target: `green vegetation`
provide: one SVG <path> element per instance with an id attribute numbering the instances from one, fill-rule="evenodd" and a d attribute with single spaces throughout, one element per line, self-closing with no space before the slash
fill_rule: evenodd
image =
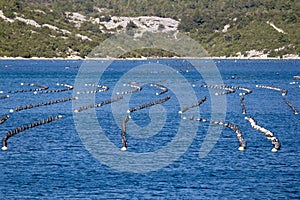
<path id="1" fill-rule="evenodd" d="M 72 0 L 68 1 L 58 0 L 0 0 L 0 9 L 6 17 L 13 19 L 17 16 L 34 20 L 39 24 L 49 24 L 71 32 L 70 34 L 44 27 L 36 27 L 17 20 L 11 23 L 0 18 L 0 56 L 45 57 L 66 57 L 77 52 L 82 57 L 86 56 L 92 49 L 112 34 L 100 32 L 99 25 L 89 21 L 83 22 L 80 27 L 76 27 L 66 16 L 65 12 L 77 12 L 89 17 L 98 18 L 102 21 L 110 21 L 112 16 L 149 16 L 168 17 L 180 21 L 178 30 L 197 41 L 213 56 L 234 56 L 239 52 L 245 55 L 247 51 L 255 49 L 266 52 L 270 52 L 270 56 L 281 56 L 287 54 L 295 54 L 300 55 L 300 36 L 299 32 L 300 22 L 300 2 L 296 0 L 247 0 L 243 1 L 235 0 L 152 0 L 109 0 Z M 123 56 L 131 56 L 135 57 L 146 56 L 172 56 L 172 53 L 156 49 L 145 49 L 140 51 L 134 51 Z M 280 33 L 266 23 L 270 21 L 283 30 L 286 34 Z M 132 21 L 127 25 L 126 30 L 133 29 L 137 26 Z M 76 34 L 86 36 L 92 40 L 82 40 Z M 222 31 L 225 25 L 230 25 L 226 33 Z M 158 29 L 163 29 L 164 25 L 160 25 Z"/>

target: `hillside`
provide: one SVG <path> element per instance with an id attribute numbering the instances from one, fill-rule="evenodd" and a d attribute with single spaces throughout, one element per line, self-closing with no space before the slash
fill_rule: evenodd
<path id="1" fill-rule="evenodd" d="M 248 0 L 244 1 L 232 0 L 217 0 L 213 1 L 207 0 L 155 0 L 151 1 L 141 0 L 126 0 L 122 1 L 110 0 L 77 0 L 67 1 L 45 0 L 36 1 L 32 0 L 0 0 L 0 57 L 15 57 L 19 56 L 28 58 L 33 57 L 71 57 L 77 56 L 84 57 L 101 42 L 112 35 L 132 28 L 136 28 L 145 31 L 157 32 L 162 31 L 179 31 L 196 40 L 213 56 L 266 56 L 273 57 L 291 55 L 300 55 L 300 36 L 299 32 L 300 22 L 300 2 L 296 0 Z M 172 56 L 172 53 L 156 49 L 146 49 L 130 53 L 125 56 Z"/>

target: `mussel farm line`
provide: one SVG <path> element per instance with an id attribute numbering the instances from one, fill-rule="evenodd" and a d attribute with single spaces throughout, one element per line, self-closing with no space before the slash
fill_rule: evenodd
<path id="1" fill-rule="evenodd" d="M 50 87 L 46 86 L 37 84 L 31 83 L 33 84 L 28 84 L 22 83 L 19 85 L 24 86 L 37 87 L 39 88 L 32 89 L 28 89 L 12 90 L 6 92 L 9 93 L 19 93 L 32 92 L 36 92 L 34 93 L 39 92 L 45 90 L 46 90 Z"/>
<path id="2" fill-rule="evenodd" d="M 195 119 L 194 116 L 192 116 L 188 119 L 192 120 L 194 120 L 199 122 L 206 123 L 208 122 L 213 125 L 223 126 L 229 128 L 235 132 L 239 143 L 240 145 L 238 149 L 240 151 L 244 151 L 246 148 L 246 143 L 242 135 L 242 131 L 239 129 L 238 125 L 233 124 L 229 122 L 224 122 L 212 120 L 209 121 L 209 120 L 199 117 Z M 186 117 L 183 117 L 183 119 L 187 119 Z"/>
<path id="3" fill-rule="evenodd" d="M 98 107 L 101 107 L 105 105 L 113 103 L 119 101 L 123 99 L 123 96 L 119 96 L 115 98 L 109 100 L 103 101 L 97 104 L 93 104 L 82 106 L 74 110 L 75 113 L 78 113 L 83 111 L 86 110 Z"/>
<path id="4" fill-rule="evenodd" d="M 41 91 L 38 93 L 47 93 L 45 94 L 50 93 L 58 93 L 68 91 L 73 90 L 73 86 L 68 84 L 60 84 L 58 83 L 55 85 L 65 87 L 62 89 L 58 89 L 48 90 L 50 89 Z M 35 94 L 37 93 L 36 91 Z"/>
<path id="5" fill-rule="evenodd" d="M 67 98 L 59 99 L 55 100 L 51 100 L 47 102 L 43 102 L 34 104 L 25 105 L 24 107 L 22 106 L 18 106 L 18 107 L 14 109 L 10 109 L 9 112 L 11 113 L 16 112 L 20 112 L 20 111 L 34 108 L 39 107 L 46 106 L 54 104 L 63 103 L 69 101 L 76 100 L 79 98 L 77 97 L 71 97 Z"/>
<path id="6" fill-rule="evenodd" d="M 35 122 L 33 122 L 24 126 L 22 126 L 13 130 L 10 131 L 3 137 L 2 142 L 2 150 L 7 150 L 7 140 L 11 137 L 26 130 L 45 124 L 61 119 L 63 117 L 60 115 L 56 116 L 52 116 L 45 119 L 39 120 Z"/>
<path id="7" fill-rule="evenodd" d="M 156 92 L 156 95 L 161 95 L 167 92 L 168 92 L 168 88 L 162 85 L 156 84 L 150 84 L 151 87 L 154 87 L 161 90 L 160 92 Z"/>
<path id="8" fill-rule="evenodd" d="M 153 102 L 148 103 L 144 104 L 142 104 L 139 106 L 132 108 L 131 108 L 127 111 L 128 115 L 123 119 L 122 124 L 122 131 L 121 136 L 122 142 L 122 146 L 121 150 L 126 152 L 127 148 L 126 129 L 126 124 L 130 119 L 131 118 L 129 114 L 129 113 L 136 112 L 136 111 L 144 109 L 158 104 L 161 104 L 169 100 L 170 98 L 170 96 L 166 96 L 166 97 Z"/>
<path id="9" fill-rule="evenodd" d="M 278 91 L 282 93 L 282 96 L 286 96 L 288 91 L 285 89 L 277 87 L 262 85 L 256 85 L 257 88 L 261 88 L 266 89 Z"/>
<path id="10" fill-rule="evenodd" d="M 249 121 L 251 125 L 252 128 L 264 134 L 267 138 L 269 140 L 273 143 L 271 144 L 275 147 L 272 150 L 272 152 L 278 152 L 276 151 L 280 150 L 281 146 L 279 141 L 274 135 L 272 132 L 256 124 L 256 121 L 251 117 L 245 117 L 245 120 Z"/>
<path id="11" fill-rule="evenodd" d="M 124 87 L 127 87 L 125 86 L 130 87 L 135 89 L 127 91 L 119 92 L 116 93 L 117 95 L 122 94 L 122 95 L 131 94 L 138 92 L 139 92 L 143 89 L 141 88 L 143 87 L 130 83 L 126 84 L 123 84 Z"/>
<path id="12" fill-rule="evenodd" d="M 242 109 L 242 114 L 246 114 L 246 110 L 244 100 L 244 96 L 242 96 L 244 95 L 240 96 L 240 101 Z"/>
<path id="13" fill-rule="evenodd" d="M 76 93 L 77 95 L 82 94 L 93 94 L 98 93 L 105 92 L 110 89 L 109 88 L 109 87 L 104 85 L 94 84 L 85 84 L 85 87 L 94 87 L 98 88 L 94 90 L 90 90 L 79 92 L 79 91 Z"/>
<path id="14" fill-rule="evenodd" d="M 299 112 L 298 111 L 292 103 L 285 99 L 284 102 L 291 108 L 295 115 L 297 115 Z"/>
<path id="15" fill-rule="evenodd" d="M 9 116 L 10 115 L 5 114 L 7 115 L 2 116 L 0 119 L 0 124 L 2 124 L 8 120 Z"/>
<path id="16" fill-rule="evenodd" d="M 6 99 L 10 97 L 9 95 L 3 95 L 5 96 L 0 96 L 0 101 L 2 99 Z"/>
<path id="17" fill-rule="evenodd" d="M 192 108 L 197 107 L 204 103 L 206 100 L 206 96 L 203 97 L 203 98 L 196 103 L 190 105 L 185 107 L 178 112 L 180 114 L 181 114 Z"/>
<path id="18" fill-rule="evenodd" d="M 211 89 L 215 89 L 224 90 L 226 91 L 222 92 L 215 93 L 216 96 L 220 95 L 224 95 L 234 93 L 235 91 L 235 89 L 231 86 L 215 85 L 201 85 L 200 87 L 208 88 Z"/>

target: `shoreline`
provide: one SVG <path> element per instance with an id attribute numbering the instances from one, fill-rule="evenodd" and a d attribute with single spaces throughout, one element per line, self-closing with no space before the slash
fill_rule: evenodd
<path id="1" fill-rule="evenodd" d="M 280 58 L 276 57 L 152 57 L 132 58 L 89 58 L 73 57 L 69 57 L 65 58 L 61 57 L 48 58 L 44 57 L 34 57 L 30 58 L 18 57 L 0 57 L 0 61 L 5 60 L 63 60 L 68 61 L 66 60 L 75 61 L 79 61 L 98 60 L 150 60 L 177 59 L 191 59 L 218 60 L 300 60 L 299 56 L 295 57 Z"/>

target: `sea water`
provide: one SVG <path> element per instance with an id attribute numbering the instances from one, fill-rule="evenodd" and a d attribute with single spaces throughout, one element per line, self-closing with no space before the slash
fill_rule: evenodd
<path id="1" fill-rule="evenodd" d="M 247 87 L 252 90 L 251 94 L 245 96 L 246 114 L 242 114 L 239 97 L 240 91 L 219 97 L 213 95 L 221 90 L 208 89 L 200 86 L 208 84 L 201 70 L 211 69 L 204 65 L 195 66 L 186 60 L 119 60 L 109 63 L 101 74 L 92 70 L 85 74 L 81 70 L 86 61 L 28 60 L 0 60 L 0 97 L 8 94 L 10 98 L 0 99 L 0 117 L 8 113 L 10 118 L 0 126 L 1 139 L 8 131 L 54 115 L 62 115 L 63 119 L 24 131 L 8 139 L 8 151 L 0 151 L 0 199 L 179 199 L 300 199 L 300 135 L 300 118 L 285 104 L 284 99 L 289 101 L 300 111 L 300 82 L 292 77 L 300 74 L 300 60 L 213 60 L 218 72 L 223 85 Z M 109 86 L 109 90 L 91 95 L 95 104 L 119 95 L 124 91 L 134 89 L 124 84 L 130 83 L 144 87 L 141 91 L 133 94 L 124 94 L 124 99 L 119 102 L 75 114 L 74 109 L 78 105 L 71 101 L 9 113 L 10 109 L 36 103 L 76 96 L 82 99 L 81 103 L 90 102 L 86 95 L 79 95 L 72 91 L 46 93 L 20 92 L 15 91 L 34 89 L 38 87 L 25 84 L 36 84 L 48 86 L 50 91 L 65 88 L 56 83 L 75 85 L 80 73 L 86 75 L 86 84 L 91 84 L 92 77 L 96 77 L 96 84 Z M 189 119 L 192 115 L 196 118 L 200 116 L 209 120 L 212 116 L 213 98 L 223 98 L 225 105 L 216 105 L 225 110 L 224 121 L 238 125 L 247 143 L 246 151 L 238 151 L 239 144 L 233 131 L 225 127 L 210 127 L 209 123 L 202 123 Z M 158 100 L 168 95 L 172 98 L 165 103 L 131 113 L 130 121 L 140 128 L 141 134 L 128 125 L 127 130 L 128 147 L 126 152 L 121 152 L 122 143 L 121 138 L 122 120 L 127 114 L 127 109 Z M 183 97 L 189 100 L 194 94 L 198 100 L 206 96 L 208 100 L 200 106 L 198 112 L 188 112 L 181 115 L 177 112 L 188 104 L 181 106 L 181 95 L 187 90 L 185 86 L 192 88 L 191 96 Z M 79 131 L 80 123 L 89 123 L 94 113 L 97 123 L 84 131 L 103 134 L 118 151 L 118 155 L 103 149 L 104 142 L 96 143 L 97 139 L 95 135 L 86 135 Z M 281 144 L 281 149 L 275 153 L 271 152 L 272 144 L 263 134 L 251 128 L 250 123 L 245 120 L 245 116 L 252 116 L 259 125 L 273 132 Z M 163 154 L 160 160 L 155 157 L 160 150 L 171 144 L 180 128 L 185 135 L 181 144 L 186 146 L 185 151 L 167 163 L 163 162 L 176 154 L 176 149 L 181 149 L 180 145 Z M 199 151 L 205 140 L 210 128 L 221 133 L 215 137 L 215 141 L 205 156 L 199 156 Z M 154 95 L 160 90 L 150 86 L 151 82 L 170 87 L 169 91 L 162 95 Z M 256 87 L 256 85 L 266 85 L 287 89 L 287 96 L 282 96 L 281 92 Z M 106 61 L 91 61 L 93 67 L 102 67 Z M 95 87 L 82 86 L 88 90 L 94 90 Z M 113 163 L 109 163 L 115 157 L 119 159 Z M 190 143 L 183 140 L 191 138 Z M 77 116 L 83 116 L 78 122 Z M 149 154 L 154 157 L 142 157 Z M 152 160 L 158 160 L 155 166 Z"/>

